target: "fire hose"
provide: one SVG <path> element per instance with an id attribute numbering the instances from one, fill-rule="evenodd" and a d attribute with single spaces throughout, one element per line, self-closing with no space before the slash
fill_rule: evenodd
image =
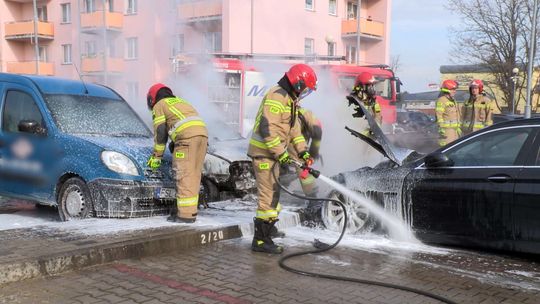
<path id="1" fill-rule="evenodd" d="M 310 201 L 325 201 L 329 203 L 333 202 L 340 206 L 343 210 L 344 219 L 343 224 L 343 228 L 338 239 L 332 245 L 321 242 L 317 239 L 315 239 L 313 244 L 315 249 L 292 253 L 281 257 L 278 263 L 280 267 L 287 271 L 301 275 L 334 280 L 352 282 L 368 285 L 372 285 L 406 291 L 429 297 L 444 303 L 452 304 L 456 304 L 456 302 L 433 293 L 405 286 L 377 281 L 339 276 L 307 271 L 290 267 L 285 264 L 285 261 L 295 257 L 312 254 L 322 253 L 330 250 L 334 248 L 340 243 L 346 232 L 348 219 L 346 207 L 342 202 L 334 199 L 326 198 L 314 198 L 296 194 L 289 190 L 279 182 L 279 178 L 275 174 L 275 166 L 279 163 L 275 162 L 272 168 L 272 175 L 279 187 L 287 193 L 294 197 Z M 294 160 L 291 163 L 302 170 L 302 175 L 310 174 L 317 179 L 320 175 L 321 172 Z"/>

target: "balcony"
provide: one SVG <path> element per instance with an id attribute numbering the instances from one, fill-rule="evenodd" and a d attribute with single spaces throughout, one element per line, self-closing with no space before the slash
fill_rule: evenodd
<path id="1" fill-rule="evenodd" d="M 178 13 L 179 19 L 183 22 L 192 22 L 209 20 L 217 20 L 222 18 L 222 1 L 210 0 L 201 0 L 203 1 L 186 2 L 179 4 L 178 9 Z"/>
<path id="2" fill-rule="evenodd" d="M 7 62 L 7 73 L 26 74 L 30 74 L 37 75 L 35 74 L 44 75 L 54 75 L 54 67 L 53 63 L 47 62 L 38 62 L 39 68 L 39 73 L 37 73 L 36 68 L 36 61 L 23 61 L 19 62 Z"/>
<path id="3" fill-rule="evenodd" d="M 5 24 L 5 39 L 10 40 L 22 40 L 31 38 L 35 37 L 34 26 L 34 21 L 30 20 L 31 21 L 10 22 Z M 54 27 L 53 23 L 38 21 L 37 24 L 37 33 L 38 39 L 50 40 L 54 39 Z"/>
<path id="4" fill-rule="evenodd" d="M 370 19 L 360 18 L 360 35 L 363 37 L 376 39 L 381 40 L 384 38 L 385 26 L 384 22 L 376 21 Z M 356 37 L 357 33 L 357 22 L 356 18 L 351 20 L 342 20 L 342 37 Z"/>
<path id="5" fill-rule="evenodd" d="M 98 56 L 93 57 L 82 57 L 81 69 L 83 73 L 119 73 L 123 72 L 124 68 L 124 60 L 121 58 L 117 58 Z"/>
<path id="6" fill-rule="evenodd" d="M 84 31 L 90 32 L 105 28 L 109 30 L 116 31 L 121 31 L 123 27 L 123 13 L 104 11 L 96 11 L 89 13 L 81 13 L 81 29 Z"/>

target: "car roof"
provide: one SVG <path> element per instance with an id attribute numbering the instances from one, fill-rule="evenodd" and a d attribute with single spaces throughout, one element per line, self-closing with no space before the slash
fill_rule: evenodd
<path id="1" fill-rule="evenodd" d="M 57 94 L 80 95 L 87 95 L 106 98 L 117 99 L 122 99 L 116 92 L 109 88 L 102 85 L 62 78 L 51 76 L 45 76 L 27 75 L 4 73 L 0 73 L 0 81 L 17 83 L 27 85 L 35 85 L 38 89 L 38 90 L 44 94 Z"/>
<path id="2" fill-rule="evenodd" d="M 530 118 L 526 119 L 522 118 L 521 119 L 517 118 L 519 119 L 510 120 L 501 122 L 493 125 L 491 128 L 500 128 L 516 126 L 533 125 L 540 125 L 540 118 Z"/>

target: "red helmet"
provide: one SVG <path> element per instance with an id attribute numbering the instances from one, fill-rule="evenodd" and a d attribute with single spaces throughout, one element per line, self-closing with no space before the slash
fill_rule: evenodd
<path id="1" fill-rule="evenodd" d="M 355 82 L 355 87 L 362 85 L 371 85 L 375 83 L 376 81 L 376 79 L 371 73 L 367 72 L 362 72 L 356 77 Z"/>
<path id="2" fill-rule="evenodd" d="M 471 81 L 469 85 L 469 92 L 471 92 L 473 87 L 478 87 L 479 91 L 479 94 L 482 94 L 484 85 L 483 84 L 482 80 L 476 79 L 475 79 Z"/>
<path id="3" fill-rule="evenodd" d="M 317 89 L 317 77 L 315 73 L 311 67 L 305 64 L 294 64 L 289 70 L 285 75 L 286 75 L 289 81 L 293 87 L 296 93 L 299 94 L 303 93 L 306 88 L 308 88 L 313 91 Z"/>
<path id="4" fill-rule="evenodd" d="M 167 89 L 172 92 L 170 88 L 161 83 L 157 83 L 153 85 L 152 85 L 149 90 L 147 94 L 147 104 L 150 109 L 152 109 L 155 104 L 158 100 L 156 100 L 156 97 L 158 93 L 158 91 L 164 88 Z"/>
<path id="5" fill-rule="evenodd" d="M 450 90 L 455 90 L 458 88 L 459 84 L 454 80 L 453 80 L 448 79 L 443 81 L 441 87 L 441 91 L 445 93 L 450 93 Z"/>

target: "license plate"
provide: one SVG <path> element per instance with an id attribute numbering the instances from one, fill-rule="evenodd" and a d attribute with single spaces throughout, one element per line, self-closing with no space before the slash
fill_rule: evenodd
<path id="1" fill-rule="evenodd" d="M 173 198 L 176 196 L 176 192 L 174 188 L 162 188 L 160 187 L 155 189 L 155 197 L 158 198 Z"/>

